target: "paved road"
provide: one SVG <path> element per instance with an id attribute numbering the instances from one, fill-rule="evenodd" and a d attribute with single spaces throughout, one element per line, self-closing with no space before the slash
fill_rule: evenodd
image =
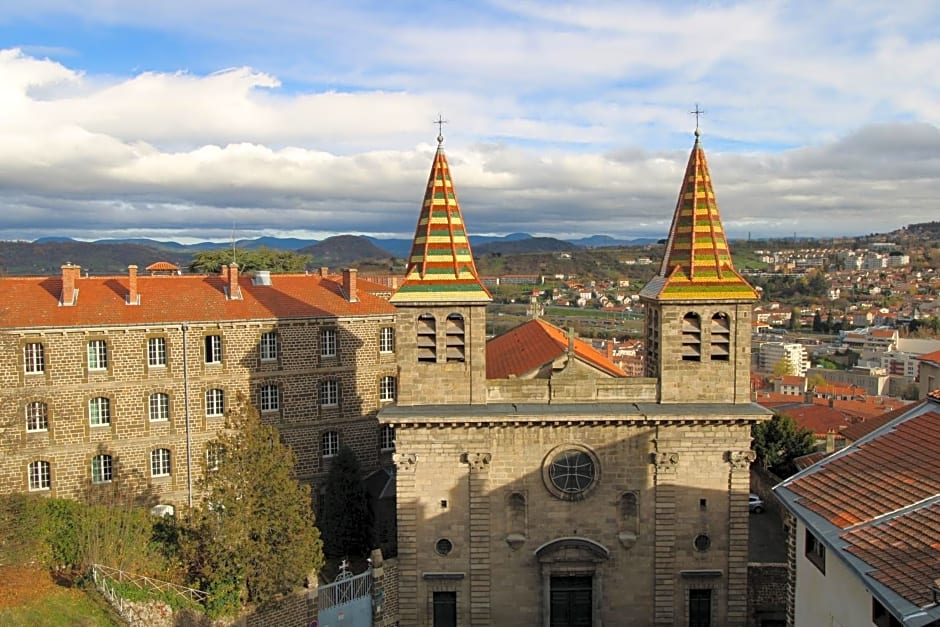
<path id="1" fill-rule="evenodd" d="M 774 509 L 768 509 L 760 514 L 750 513 L 749 538 L 749 561 L 764 563 L 786 563 L 786 538 L 780 516 Z"/>

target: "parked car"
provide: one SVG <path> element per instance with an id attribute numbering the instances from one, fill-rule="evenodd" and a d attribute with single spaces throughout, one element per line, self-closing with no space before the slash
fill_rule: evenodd
<path id="1" fill-rule="evenodd" d="M 749 496 L 749 512 L 759 514 L 764 511 L 764 502 L 760 496 L 752 493 Z"/>

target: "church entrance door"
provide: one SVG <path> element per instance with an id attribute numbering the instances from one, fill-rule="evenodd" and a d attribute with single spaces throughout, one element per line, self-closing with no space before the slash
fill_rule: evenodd
<path id="1" fill-rule="evenodd" d="M 551 605 L 550 623 L 551 627 L 592 627 L 592 592 L 593 584 L 591 576 L 552 576 L 550 597 Z"/>

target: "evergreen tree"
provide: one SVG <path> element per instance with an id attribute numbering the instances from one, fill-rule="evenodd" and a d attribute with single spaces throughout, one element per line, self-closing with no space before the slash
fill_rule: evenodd
<path id="1" fill-rule="evenodd" d="M 319 524 L 324 544 L 324 553 L 328 558 L 351 557 L 363 557 L 368 555 L 375 546 L 374 517 L 365 488 L 362 481 L 360 464 L 354 452 L 348 446 L 342 446 L 333 460 L 325 483 L 325 495 L 319 517 Z"/>
<path id="2" fill-rule="evenodd" d="M 816 310 L 814 314 L 812 325 L 812 330 L 815 332 L 822 332 L 823 328 L 821 314 L 819 310 Z"/>
<path id="3" fill-rule="evenodd" d="M 752 429 L 753 444 L 758 460 L 764 467 L 784 478 L 792 474 L 795 470 L 792 460 L 815 450 L 815 439 L 813 433 L 804 427 L 798 427 L 794 419 L 784 414 L 775 414 L 771 420 L 756 424 Z"/>
<path id="4" fill-rule="evenodd" d="M 201 502 L 181 524 L 181 554 L 193 578 L 211 595 L 207 607 L 214 614 L 230 613 L 247 603 L 262 604 L 277 594 L 290 591 L 323 566 L 322 545 L 311 508 L 310 489 L 295 478 L 295 454 L 281 442 L 276 428 L 262 424 L 256 411 L 240 393 L 226 417 L 226 427 L 209 446 Z"/>

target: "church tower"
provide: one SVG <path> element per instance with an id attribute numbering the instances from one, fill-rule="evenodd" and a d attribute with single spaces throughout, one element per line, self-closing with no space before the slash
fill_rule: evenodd
<path id="1" fill-rule="evenodd" d="M 668 237 L 660 272 L 641 290 L 640 297 L 646 308 L 646 376 L 659 378 L 660 403 L 750 403 L 750 350 L 752 305 L 757 299 L 757 293 L 734 268 L 727 240 L 723 229 L 706 159 L 700 140 L 700 131 L 696 127 L 694 144 L 689 158 Z"/>
<path id="2" fill-rule="evenodd" d="M 456 193 L 443 147 L 443 136 L 439 134 L 437 150 L 434 157 L 403 283 L 389 300 L 398 309 L 397 350 L 400 362 L 398 406 L 448 404 L 485 404 L 486 400 L 486 305 L 493 299 L 477 273 Z"/>

